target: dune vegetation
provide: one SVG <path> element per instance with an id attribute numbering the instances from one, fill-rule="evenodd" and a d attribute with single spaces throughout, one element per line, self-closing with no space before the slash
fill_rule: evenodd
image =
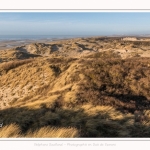
<path id="1" fill-rule="evenodd" d="M 63 42 L 58 41 L 58 45 L 55 43 L 44 45 L 44 52 L 36 54 L 36 50 L 32 48 L 32 52 L 34 51 L 34 57 L 21 58 L 17 57 L 12 60 L 0 59 L 3 60 L 0 64 L 0 120 L 3 120 L 3 126 L 0 130 L 0 137 L 31 137 L 35 138 L 42 137 L 60 137 L 64 138 L 68 137 L 72 138 L 77 137 L 150 137 L 150 64 L 150 58 L 142 55 L 141 51 L 135 55 L 128 57 L 131 53 L 125 54 L 126 57 L 122 56 L 117 50 L 111 49 L 111 43 L 109 48 L 108 43 L 113 41 L 114 45 L 124 44 L 133 48 L 133 45 L 145 47 L 150 45 L 138 44 L 134 41 L 121 41 L 121 44 L 113 39 L 90 38 L 92 39 L 75 39 L 73 45 L 68 52 L 68 56 L 64 56 L 62 52 L 57 51 L 58 47 L 64 44 L 66 46 Z M 93 44 L 91 47 L 94 49 L 94 43 L 98 48 L 98 43 L 102 49 L 102 45 L 108 51 L 98 51 L 86 53 L 80 51 L 87 49 L 87 44 L 88 42 Z M 43 53 L 51 48 L 56 49 L 51 52 L 49 56 Z M 69 55 L 78 49 L 77 45 L 81 48 L 74 57 Z M 19 48 L 15 51 L 25 49 L 25 45 L 24 47 Z M 42 43 L 38 48 L 38 52 L 42 47 Z M 32 45 L 27 51 L 28 55 Z"/>

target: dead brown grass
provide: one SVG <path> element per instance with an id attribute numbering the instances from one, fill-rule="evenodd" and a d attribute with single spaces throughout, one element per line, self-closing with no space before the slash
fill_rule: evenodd
<path id="1" fill-rule="evenodd" d="M 7 72 L 8 71 L 19 66 L 29 63 L 33 61 L 33 59 L 29 59 L 25 60 L 18 60 L 7 62 L 2 63 L 1 65 L 1 69 L 3 72 L 3 70 Z"/>
<path id="2" fill-rule="evenodd" d="M 28 138 L 72 138 L 77 137 L 79 136 L 78 131 L 77 129 L 73 128 L 61 128 L 51 127 L 47 126 L 49 127 L 44 127 L 37 130 L 33 132 L 32 131 L 28 131 L 26 134 L 22 134 L 20 129 L 18 125 L 14 124 L 9 124 L 11 125 L 4 126 L 1 128 L 0 129 L 0 137 L 3 138 L 23 138 L 21 137 Z"/>
<path id="3" fill-rule="evenodd" d="M 37 130 L 38 131 L 31 132 L 33 131 L 28 131 L 25 137 L 30 138 L 40 138 L 38 137 L 43 138 L 72 138 L 79 137 L 78 130 L 74 128 L 63 128 L 59 127 L 61 128 L 51 127 L 47 126 L 49 127 L 44 127 Z"/>
<path id="4" fill-rule="evenodd" d="M 47 57 L 1 63 L 0 93 L 1 105 L 0 116 L 4 121 L 4 127 L 0 129 L 0 136 L 3 137 L 83 137 L 150 137 L 150 132 L 149 128 L 150 124 L 150 117 L 149 113 L 150 107 L 150 80 L 149 76 L 150 72 L 150 58 L 137 58 L 139 57 L 125 59 L 121 59 L 119 55 L 113 51 L 109 51 L 105 52 L 95 52 L 94 54 L 79 58 L 59 57 L 51 58 Z M 99 39 L 83 39 L 82 42 L 88 43 L 89 40 L 91 44 L 97 43 L 102 40 L 106 44 L 108 39 Z M 75 51 L 78 46 L 83 49 L 90 51 L 93 46 L 90 45 L 83 47 L 84 43 L 77 43 L 73 46 Z M 111 45 L 114 46 L 118 44 L 113 41 Z M 102 45 L 106 48 L 109 45 Z M 74 45 L 70 42 L 68 45 L 68 49 L 70 44 Z M 10 131 L 11 135 L 7 133 Z"/>
<path id="5" fill-rule="evenodd" d="M 9 124 L 11 125 L 2 126 L 4 127 L 0 128 L 0 137 L 3 138 L 13 138 L 11 137 L 16 138 L 20 137 L 20 135 L 21 131 L 18 125 L 14 124 Z"/>

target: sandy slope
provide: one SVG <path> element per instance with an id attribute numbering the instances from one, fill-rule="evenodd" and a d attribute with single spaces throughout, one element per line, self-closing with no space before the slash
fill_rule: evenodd
<path id="1" fill-rule="evenodd" d="M 79 77 L 82 82 L 84 81 L 84 75 L 80 74 L 77 74 L 79 67 L 81 67 L 77 60 L 67 64 L 67 59 L 71 58 L 71 59 L 75 58 L 79 59 L 87 59 L 83 57 L 89 56 L 95 54 L 99 52 L 103 52 L 110 51 L 114 53 L 124 59 L 134 57 L 150 57 L 150 47 L 149 38 L 144 41 L 136 40 L 136 38 L 124 38 L 123 40 L 120 38 L 106 38 L 82 38 L 72 39 L 42 43 L 34 43 L 22 46 L 18 46 L 13 49 L 5 50 L 0 50 L 0 61 L 2 66 L 6 62 L 12 61 L 16 61 L 25 59 L 34 58 L 31 62 L 15 68 L 10 70 L 6 74 L 1 71 L 0 86 L 0 105 L 1 109 L 10 106 L 10 102 L 21 101 L 27 97 L 32 97 L 39 89 L 47 86 L 51 86 L 51 92 L 48 93 L 51 95 L 55 95 L 54 93 L 59 93 L 62 91 L 64 97 L 65 95 L 65 99 L 70 99 L 75 100 L 74 96 L 77 91 L 78 87 L 78 82 L 72 84 L 72 77 L 76 76 Z M 60 59 L 54 63 L 50 64 L 49 61 L 52 58 L 56 58 L 59 57 Z M 57 73 L 58 75 L 61 70 L 61 74 L 57 78 Z M 56 97 L 60 97 L 60 93 L 56 96 Z M 62 58 L 63 63 L 59 62 Z M 69 89 L 75 89 L 70 92 Z M 66 59 L 64 64 L 64 58 Z M 69 66 L 69 68 L 66 67 Z"/>
<path id="2" fill-rule="evenodd" d="M 148 38 L 144 39 L 130 38 L 105 38 L 99 37 L 101 38 L 96 37 L 98 38 L 81 38 L 64 40 L 48 42 L 44 43 L 35 43 L 27 44 L 22 46 L 14 47 L 13 50 L 11 48 L 9 51 L 3 50 L 0 51 L 0 61 L 5 61 L 5 59 L 9 59 L 9 60 L 13 59 L 18 56 L 23 55 L 28 55 L 23 57 L 30 57 L 29 55 L 32 54 L 36 55 L 52 57 L 56 57 L 60 56 L 67 57 L 74 57 L 78 58 L 98 52 L 108 51 L 111 50 L 118 54 L 123 58 L 135 57 L 136 56 L 146 57 L 150 57 L 150 43 Z M 17 56 L 13 53 L 18 53 L 18 54 Z M 22 52 L 24 54 L 19 54 Z M 20 59 L 22 59 L 21 56 Z"/>
<path id="3" fill-rule="evenodd" d="M 20 137 L 58 137 L 56 130 L 60 134 L 68 133 L 67 137 L 75 137 L 69 133 L 75 132 L 77 137 L 150 137 L 150 83 L 150 44 L 149 39 L 144 39 L 129 38 L 123 39 L 119 37 L 110 38 L 102 37 L 92 37 L 90 38 L 81 38 L 56 41 L 44 43 L 43 42 L 29 43 L 26 45 L 17 45 L 13 48 L 8 50 L 0 50 L 0 118 L 4 123 L 4 127 L 0 129 L 0 137 Z M 54 134 L 48 134 L 54 131 Z"/>

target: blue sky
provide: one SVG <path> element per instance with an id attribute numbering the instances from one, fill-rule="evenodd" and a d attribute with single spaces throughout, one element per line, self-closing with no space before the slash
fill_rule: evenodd
<path id="1" fill-rule="evenodd" d="M 0 35 L 116 35 L 129 34 L 127 35 L 136 34 L 150 34 L 150 11 L 149 13 L 143 12 L 131 12 L 114 12 L 116 13 L 108 12 L 82 12 L 84 13 L 78 12 L 47 12 L 49 13 L 43 12 L 33 13 L 25 12 L 9 13 L 11 12 L 3 13 L 5 12 L 0 12 Z"/>

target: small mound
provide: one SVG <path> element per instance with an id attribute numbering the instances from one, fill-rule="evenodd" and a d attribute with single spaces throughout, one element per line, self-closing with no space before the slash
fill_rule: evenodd
<path id="1" fill-rule="evenodd" d="M 0 62 L 7 62 L 13 60 L 27 59 L 36 57 L 40 57 L 38 56 L 40 55 L 32 54 L 25 52 L 13 49 L 9 49 L 11 50 L 1 50 L 0 53 Z"/>

